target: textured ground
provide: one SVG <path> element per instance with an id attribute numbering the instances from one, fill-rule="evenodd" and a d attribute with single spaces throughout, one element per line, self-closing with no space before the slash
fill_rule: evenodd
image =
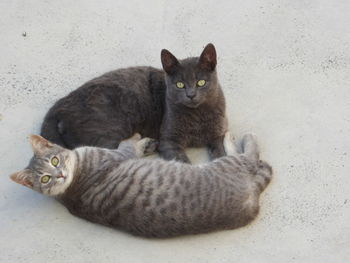
<path id="1" fill-rule="evenodd" d="M 309 1 L 299 0 L 203 1 L 167 0 L 150 1 L 134 0 L 85 1 L 1 0 L 0 5 L 0 169 L 1 173 L 0 194 L 0 262 L 242 262 L 350 262 L 350 71 L 350 29 L 349 24 L 350 2 L 345 0 L 331 1 L 321 0 Z M 230 127 L 237 137 L 250 130 L 257 134 L 262 150 L 262 156 L 273 165 L 275 173 L 273 181 L 261 198 L 262 209 L 258 218 L 249 226 L 236 230 L 164 240 L 149 240 L 138 238 L 75 218 L 56 202 L 13 183 L 8 178 L 9 174 L 24 167 L 32 154 L 26 136 L 38 132 L 43 116 L 53 102 L 89 79 L 116 68 L 137 65 L 152 65 L 160 68 L 160 49 L 167 48 L 179 57 L 199 55 L 204 45 L 210 42 L 215 44 L 219 55 L 218 72 L 227 99 Z M 192 159 L 197 162 L 205 161 L 203 151 L 190 150 Z"/>

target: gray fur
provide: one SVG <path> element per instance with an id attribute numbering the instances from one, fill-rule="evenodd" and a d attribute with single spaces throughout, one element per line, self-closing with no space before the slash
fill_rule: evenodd
<path id="1" fill-rule="evenodd" d="M 112 150 L 94 147 L 83 147 L 72 150 L 65 149 L 56 145 L 46 147 L 44 138 L 33 138 L 43 143 L 33 146 L 35 154 L 29 165 L 25 170 L 10 176 L 15 181 L 30 187 L 39 192 L 54 196 L 66 206 L 72 214 L 91 221 L 127 231 L 137 235 L 152 237 L 168 237 L 185 234 L 193 234 L 225 229 L 232 229 L 246 225 L 256 217 L 259 209 L 259 195 L 269 183 L 272 175 L 272 169 L 267 163 L 258 159 L 258 150 L 256 142 L 253 136 L 245 136 L 242 142 L 243 153 L 239 153 L 235 148 L 229 133 L 227 133 L 224 141 L 226 150 L 230 155 L 205 164 L 193 165 L 172 161 L 139 159 L 146 150 L 154 148 L 154 141 L 147 138 L 142 139 L 137 135 L 120 143 L 118 150 Z M 52 181 L 52 184 L 42 187 L 39 182 L 42 174 L 48 173 L 54 176 L 62 171 L 67 175 L 66 181 Z M 60 158 L 62 166 L 56 167 L 57 171 L 53 171 L 48 161 L 54 155 Z M 66 190 L 56 195 L 49 189 L 58 184 L 57 188 Z"/>
<path id="2" fill-rule="evenodd" d="M 209 151 L 210 158 L 214 159 L 225 155 L 223 144 L 223 140 L 227 127 L 227 121 L 225 111 L 225 100 L 217 77 L 216 68 L 216 53 L 215 48 L 212 44 L 208 44 L 203 51 L 200 57 L 183 59 L 179 61 L 168 50 L 163 50 L 161 55 L 163 67 L 166 73 L 165 78 L 167 89 L 163 120 L 161 128 L 159 150 L 160 154 L 164 159 L 169 160 L 175 159 L 184 162 L 190 162 L 184 151 L 186 147 L 196 147 L 207 146 Z M 175 86 L 178 81 L 185 83 L 185 88 L 180 89 Z M 205 80 L 206 83 L 202 88 L 197 85 L 198 80 Z"/>
<path id="3" fill-rule="evenodd" d="M 213 44 L 207 44 L 200 57 L 196 57 L 178 60 L 167 50 L 162 50 L 161 57 L 164 71 L 150 67 L 135 67 L 115 70 L 90 81 L 57 102 L 49 111 L 45 117 L 41 130 L 42 136 L 55 143 L 70 149 L 82 146 L 94 146 L 112 149 L 117 148 L 120 142 L 136 133 L 140 133 L 144 137 L 149 137 L 159 140 L 159 153 L 165 159 L 170 160 L 174 159 L 185 162 L 190 162 L 184 151 L 186 147 L 198 147 L 207 146 L 212 160 L 225 155 L 223 147 L 223 138 L 227 128 L 227 121 L 225 113 L 225 100 L 216 73 L 216 52 Z M 175 86 L 178 81 L 185 83 L 185 87 L 181 90 Z M 202 88 L 197 85 L 198 80 L 205 80 L 206 84 Z"/>

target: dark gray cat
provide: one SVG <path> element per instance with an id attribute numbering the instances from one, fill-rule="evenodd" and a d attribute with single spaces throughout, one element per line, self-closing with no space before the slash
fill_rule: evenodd
<path id="1" fill-rule="evenodd" d="M 207 146 L 212 159 L 225 155 L 223 147 L 223 138 L 227 128 L 227 122 L 225 114 L 225 100 L 217 78 L 216 69 L 216 52 L 213 44 L 207 44 L 200 57 L 189 58 L 178 61 L 168 50 L 162 50 L 161 57 L 164 71 L 150 67 L 137 67 L 117 70 L 106 74 L 90 81 L 57 102 L 49 111 L 44 120 L 41 131 L 42 136 L 55 143 L 70 149 L 81 146 L 95 146 L 113 149 L 117 147 L 121 141 L 132 136 L 136 131 L 144 137 L 149 137 L 160 140 L 159 149 L 160 155 L 167 160 L 175 159 L 185 162 L 190 162 L 183 150 L 187 147 L 192 146 L 196 147 Z"/>
<path id="2" fill-rule="evenodd" d="M 121 142 L 117 150 L 93 147 L 83 147 L 70 150 L 51 143 L 40 136 L 34 135 L 29 137 L 35 154 L 26 169 L 11 175 L 11 179 L 34 190 L 47 195 L 54 196 L 64 204 L 72 214 L 94 222 L 124 230 L 139 235 L 150 237 L 167 237 L 185 234 L 192 234 L 224 229 L 232 229 L 246 225 L 257 216 L 259 208 L 259 196 L 271 180 L 272 169 L 266 162 L 259 160 L 258 146 L 253 136 L 247 134 L 242 141 L 242 149 L 236 149 L 228 132 L 224 140 L 225 149 L 228 155 L 209 163 L 193 165 L 173 161 L 138 159 L 143 153 L 151 151 L 154 144 L 147 138 L 140 140 L 140 135 L 136 135 L 130 139 Z"/>

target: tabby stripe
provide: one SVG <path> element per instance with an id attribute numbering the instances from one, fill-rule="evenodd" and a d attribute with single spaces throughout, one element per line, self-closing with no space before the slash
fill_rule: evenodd
<path id="1" fill-rule="evenodd" d="M 138 166 L 137 168 L 132 171 L 132 173 L 128 174 L 128 179 L 131 178 L 127 185 L 125 187 L 120 196 L 114 196 L 115 189 L 117 188 L 119 184 L 116 184 L 110 192 L 110 197 L 113 201 L 104 209 L 108 211 L 112 206 L 116 206 L 119 201 L 122 201 L 129 191 L 131 187 L 134 182 L 135 178 L 134 178 L 136 173 L 142 168 L 142 166 Z M 108 216 L 110 219 L 110 214 Z"/>
<path id="2" fill-rule="evenodd" d="M 219 193 L 217 175 L 214 175 L 213 178 L 213 183 L 212 181 L 213 188 L 212 193 L 213 191 L 212 199 L 211 197 L 209 208 L 211 211 L 212 212 L 208 214 L 210 215 L 208 216 L 211 223 L 215 223 L 213 221 L 217 214 L 217 196 Z"/>
<path id="3" fill-rule="evenodd" d="M 210 172 L 212 171 L 208 170 L 203 170 L 203 175 L 205 182 L 206 188 L 205 203 L 204 201 L 203 211 L 205 211 L 206 212 L 209 207 L 209 201 L 211 200 L 213 192 L 211 188 L 212 188 L 211 183 L 212 185 L 212 176 L 213 176 Z"/>
<path id="4" fill-rule="evenodd" d="M 128 177 L 128 171 L 125 171 L 123 175 L 123 170 L 119 171 L 120 175 L 113 177 L 112 178 L 112 179 L 108 181 L 106 180 L 104 187 L 100 190 L 94 195 L 94 199 L 100 192 L 104 193 L 107 189 L 109 187 L 112 185 L 114 185 L 116 186 Z M 101 204 L 103 204 L 109 197 L 110 196 L 106 194 L 104 198 L 101 200 Z M 111 169 L 110 173 L 116 171 L 113 169 Z M 109 191 L 108 191 L 109 193 L 111 192 Z"/>
<path id="5" fill-rule="evenodd" d="M 201 190 L 202 186 L 202 181 L 203 179 L 200 173 L 197 174 L 196 191 L 198 206 L 198 208 L 201 208 L 202 202 Z"/>
<path id="6" fill-rule="evenodd" d="M 145 172 L 144 173 L 144 174 L 141 179 L 138 183 L 138 184 L 140 187 L 137 193 L 133 199 L 130 203 L 131 208 L 133 209 L 131 209 L 132 211 L 135 207 L 136 201 L 143 191 L 144 190 L 144 186 L 143 184 L 144 182 L 147 178 L 151 172 L 152 170 L 152 168 L 150 168 Z"/>

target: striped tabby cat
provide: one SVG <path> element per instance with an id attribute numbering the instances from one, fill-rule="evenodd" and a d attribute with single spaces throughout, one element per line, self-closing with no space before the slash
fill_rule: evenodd
<path id="1" fill-rule="evenodd" d="M 272 175 L 272 169 L 266 162 L 259 160 L 258 146 L 252 134 L 243 137 L 241 150 L 235 147 L 229 133 L 224 137 L 224 145 L 227 155 L 206 164 L 192 165 L 173 161 L 142 159 L 137 159 L 156 148 L 153 140 L 147 138 L 141 139 L 138 134 L 127 140 L 122 141 L 117 150 L 91 147 L 82 147 L 70 150 L 58 146 L 37 135 L 29 137 L 35 154 L 26 169 L 10 176 L 12 180 L 49 196 L 54 196 L 66 206 L 72 214 L 90 221 L 128 231 L 134 234 L 150 237 L 165 237 L 206 232 L 223 229 L 232 229 L 246 225 L 257 216 L 259 208 L 259 195 L 269 183 Z"/>

